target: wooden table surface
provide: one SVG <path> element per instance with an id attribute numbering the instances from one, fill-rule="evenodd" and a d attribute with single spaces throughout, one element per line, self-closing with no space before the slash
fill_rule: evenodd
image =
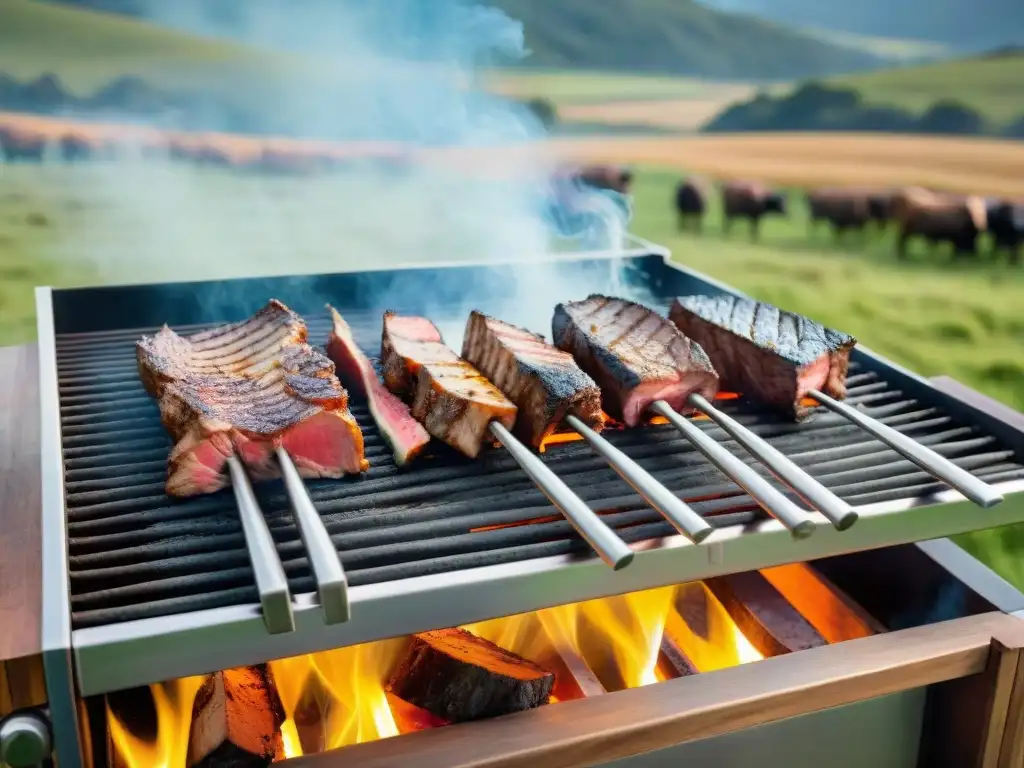
<path id="1" fill-rule="evenodd" d="M 40 696 L 45 697 L 45 690 L 40 690 L 41 655 L 41 529 L 40 423 L 37 346 L 33 344 L 0 348 L 0 715 L 9 709 L 41 703 Z"/>

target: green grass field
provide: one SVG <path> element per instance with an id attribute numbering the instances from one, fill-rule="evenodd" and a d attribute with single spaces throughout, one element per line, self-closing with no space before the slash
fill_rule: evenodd
<path id="1" fill-rule="evenodd" d="M 856 87 L 869 102 L 903 107 L 915 111 L 923 111 L 940 99 L 955 99 L 977 110 L 997 123 L 1004 123 L 1024 115 L 1024 55 L 958 60 L 911 67 L 892 69 L 855 76 L 837 78 L 833 81 Z"/>
<path id="2" fill-rule="evenodd" d="M 744 86 L 744 83 L 718 83 L 694 78 L 630 74 L 610 72 L 576 72 L 563 70 L 509 71 L 505 70 L 489 73 L 484 82 L 489 89 L 511 96 L 525 98 L 539 97 L 548 99 L 558 106 L 624 101 L 668 100 L 706 98 L 726 87 Z"/>

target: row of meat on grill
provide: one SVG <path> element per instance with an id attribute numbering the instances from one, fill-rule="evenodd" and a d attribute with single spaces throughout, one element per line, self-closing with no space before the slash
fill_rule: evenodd
<path id="1" fill-rule="evenodd" d="M 170 454 L 166 492 L 177 497 L 214 492 L 228 485 L 227 458 L 238 455 L 256 481 L 280 476 L 275 451 L 280 445 L 290 454 L 301 476 L 335 478 L 367 471 L 363 435 L 349 408 L 348 389 L 364 398 L 399 467 L 410 464 L 434 437 L 472 458 L 491 442 L 490 427 L 496 421 L 535 449 L 571 415 L 598 431 L 611 419 L 629 428 L 642 424 L 652 403 L 663 402 L 682 414 L 690 410 L 687 399 L 695 393 L 711 400 L 724 385 L 798 420 L 806 416 L 803 394 L 815 389 L 841 400 L 854 338 L 761 302 L 729 296 L 691 296 L 675 299 L 668 319 L 642 304 L 595 294 L 585 300 L 557 304 L 552 321 L 552 345 L 539 335 L 476 311 L 470 312 L 460 355 L 446 345 L 437 327 L 428 318 L 385 312 L 380 357 L 382 377 L 357 344 L 344 318 L 332 307 L 333 327 L 323 353 L 309 344 L 307 327 L 300 317 L 276 299 L 247 320 L 183 337 L 167 327 L 137 342 L 138 371 L 148 392 L 158 400 L 163 424 L 176 442 Z"/>

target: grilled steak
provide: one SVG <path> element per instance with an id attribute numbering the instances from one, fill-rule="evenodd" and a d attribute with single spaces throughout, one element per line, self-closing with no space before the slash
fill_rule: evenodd
<path id="1" fill-rule="evenodd" d="M 592 294 L 587 300 L 558 304 L 553 319 L 553 338 L 556 346 L 572 354 L 583 370 L 595 379 L 603 393 L 605 410 L 612 416 L 630 426 L 635 426 L 652 403 L 661 399 L 678 412 L 690 410 L 686 404 L 689 395 L 696 392 L 711 400 L 718 391 L 718 377 L 707 356 L 699 345 L 687 338 L 668 320 L 645 306 L 621 299 Z"/>
<path id="2" fill-rule="evenodd" d="M 470 316 L 465 330 L 462 357 L 475 366 L 503 392 L 519 408 L 514 430 L 520 439 L 537 449 L 543 441 L 569 413 L 576 416 L 595 429 L 603 428 L 600 391 L 592 379 L 581 370 L 571 355 L 550 345 L 539 335 L 473 311 Z"/>
<path id="3" fill-rule="evenodd" d="M 163 424 L 177 443 L 170 453 L 166 491 L 177 497 L 214 492 L 228 485 L 226 460 L 233 452 L 246 464 L 254 481 L 280 476 L 274 452 L 279 444 L 289 452 L 302 477 L 335 477 L 367 470 L 361 431 L 347 408 L 348 395 L 337 380 L 332 362 L 306 344 L 307 328 L 300 318 L 275 299 L 249 319 L 182 338 L 166 326 L 155 335 L 143 337 L 136 346 L 140 376 L 148 392 L 158 400 Z"/>
<path id="4" fill-rule="evenodd" d="M 335 365 L 340 380 L 351 391 L 366 397 L 372 415 L 379 429 L 392 448 L 397 465 L 404 466 L 419 454 L 430 441 L 429 433 L 412 417 L 408 406 L 385 388 L 370 361 L 355 342 L 349 327 L 340 314 L 333 307 L 328 307 L 332 315 L 333 327 L 326 346 L 327 353 Z"/>
<path id="5" fill-rule="evenodd" d="M 390 390 L 412 404 L 412 416 L 424 425 L 428 433 L 472 458 L 477 456 L 487 436 L 489 423 L 496 420 L 509 429 L 513 428 L 517 407 L 476 369 L 458 356 L 444 344 L 437 328 L 427 318 L 402 316 L 387 312 L 384 317 L 384 328 L 382 344 L 382 364 L 386 384 Z"/>
<path id="6" fill-rule="evenodd" d="M 698 295 L 676 298 L 669 316 L 679 329 L 703 346 L 722 379 L 723 386 L 780 409 L 796 420 L 804 418 L 810 410 L 801 402 L 809 389 L 817 389 L 837 399 L 844 398 L 850 352 L 856 343 L 854 338 L 796 314 L 780 310 L 762 302 L 730 296 L 714 297 Z"/>

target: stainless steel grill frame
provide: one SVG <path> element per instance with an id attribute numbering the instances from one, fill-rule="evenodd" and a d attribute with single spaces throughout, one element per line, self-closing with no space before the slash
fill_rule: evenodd
<path id="1" fill-rule="evenodd" d="M 197 306 L 180 306 L 188 291 L 210 290 L 208 284 L 173 285 L 162 308 L 151 306 L 162 287 L 122 287 L 60 291 L 43 288 L 37 291 L 44 432 L 54 438 L 43 449 L 45 611 L 53 617 L 47 648 L 72 650 L 79 693 L 91 695 L 213 670 L 583 600 L 722 574 L 935 538 L 1024 520 L 1024 481 L 1018 473 L 1019 464 L 1002 454 L 986 466 L 1006 501 L 986 511 L 914 471 L 903 496 L 858 506 L 860 521 L 848 531 L 837 531 L 818 513 L 813 514 L 817 529 L 810 539 L 795 541 L 781 524 L 751 510 L 740 514 L 698 546 L 677 535 L 654 514 L 630 517 L 636 559 L 628 568 L 614 573 L 593 556 L 577 551 L 384 581 L 355 583 L 350 588 L 351 620 L 327 626 L 307 579 L 305 593 L 296 596 L 294 632 L 268 635 L 257 602 L 68 629 L 72 612 L 69 582 L 64 444 L 55 416 L 62 408 L 58 377 L 58 336 L 78 331 L 99 336 L 127 336 L 124 329 L 156 322 L 133 323 L 124 319 L 165 310 L 169 323 L 197 310 Z M 866 403 L 879 391 L 896 391 L 998 440 L 1004 452 L 1024 457 L 1024 433 L 1006 421 L 935 389 L 929 382 L 859 347 L 855 374 L 867 376 Z M 665 250 L 643 244 L 626 252 L 566 255 L 557 260 L 567 271 L 608 276 L 612 264 L 622 267 L 634 283 L 664 297 L 690 292 L 737 292 L 671 262 Z M 231 281 L 233 289 L 220 315 L 199 318 L 205 323 L 239 318 L 276 295 L 301 313 L 318 310 L 291 299 L 306 278 Z M 503 286 L 478 265 L 457 264 L 423 270 L 425 283 L 458 308 Z M 477 293 L 468 297 L 445 279 L 461 270 L 476 274 Z M 358 288 L 364 276 L 343 274 L 316 279 L 346 279 Z M 373 273 L 384 286 L 397 269 Z M 54 657 L 54 681 L 67 666 Z M 884 381 L 884 388 L 869 388 L 872 381 Z M 311 321 L 311 342 L 319 342 Z M 143 313 L 133 302 L 147 303 Z"/>

